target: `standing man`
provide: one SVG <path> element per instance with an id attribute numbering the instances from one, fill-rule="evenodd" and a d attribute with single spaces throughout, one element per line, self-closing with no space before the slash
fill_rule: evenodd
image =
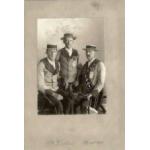
<path id="1" fill-rule="evenodd" d="M 96 58 L 96 52 L 98 51 L 94 45 L 87 45 L 85 49 L 84 49 L 86 53 L 87 61 L 83 67 L 79 78 L 79 83 L 80 91 L 82 96 L 77 99 L 80 99 L 79 102 L 81 106 L 81 109 L 82 113 L 86 113 L 89 111 L 88 109 L 91 102 L 93 103 L 94 102 L 90 100 L 97 99 L 98 99 L 99 94 L 103 88 L 104 87 L 105 77 L 105 67 L 103 62 Z"/>
<path id="2" fill-rule="evenodd" d="M 56 108 L 58 114 L 62 114 L 63 112 L 63 107 L 61 101 L 64 98 L 59 94 L 58 93 L 58 81 L 57 81 L 59 70 L 59 66 L 57 62 L 55 61 L 57 53 L 57 45 L 47 45 L 47 47 L 46 51 L 47 57 L 42 59 L 38 65 L 38 86 L 39 94 L 43 94 L 44 97 L 47 97 L 48 101 L 52 102 Z"/>
<path id="3" fill-rule="evenodd" d="M 65 33 L 64 35 L 65 36 L 60 39 L 64 41 L 65 47 L 61 49 L 58 51 L 57 60 L 59 62 L 60 66 L 60 86 L 63 91 L 64 101 L 65 112 L 66 114 L 73 113 L 73 101 L 71 97 L 71 93 L 73 89 L 73 86 L 77 84 L 77 70 L 79 57 L 78 52 L 77 50 L 73 48 L 73 43 L 76 38 L 73 34 L 69 33 Z"/>

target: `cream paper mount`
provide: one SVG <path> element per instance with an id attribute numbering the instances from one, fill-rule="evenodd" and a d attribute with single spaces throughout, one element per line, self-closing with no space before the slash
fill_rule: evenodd
<path id="1" fill-rule="evenodd" d="M 77 1 L 69 0 L 47 0 L 49 1 L 41 0 L 27 0 L 25 3 L 25 43 L 24 41 L 25 49 L 25 124 L 25 150 L 124 150 L 124 119 L 125 121 L 124 112 L 124 60 L 124 0 L 75 0 Z M 48 42 L 56 42 L 58 48 L 62 48 L 63 44 L 61 40 L 62 34 L 68 30 L 74 32 L 78 37 L 73 46 L 79 50 L 80 57 L 80 61 L 83 65 L 86 60 L 84 52 L 81 48 L 83 48 L 89 43 L 95 44 L 102 51 L 98 53 L 97 57 L 101 59 L 105 64 L 107 73 L 105 85 L 107 96 L 107 101 L 106 105 L 107 113 L 104 115 L 47 115 L 37 115 L 37 64 L 41 58 L 45 57 L 45 47 Z"/>

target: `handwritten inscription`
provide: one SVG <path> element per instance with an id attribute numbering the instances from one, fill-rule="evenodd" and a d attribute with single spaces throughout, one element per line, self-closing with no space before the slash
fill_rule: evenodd
<path id="1" fill-rule="evenodd" d="M 85 140 L 78 142 L 78 141 L 64 140 L 56 139 L 58 140 L 51 140 L 47 143 L 54 145 L 71 145 L 82 144 L 86 145 L 91 144 L 89 145 L 94 144 L 92 145 L 97 144 L 95 145 L 99 144 L 103 144 L 103 141 L 97 140 Z"/>

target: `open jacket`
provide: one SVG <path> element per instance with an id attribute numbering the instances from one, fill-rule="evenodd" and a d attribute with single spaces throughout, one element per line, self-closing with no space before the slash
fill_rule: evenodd
<path id="1" fill-rule="evenodd" d="M 77 78 L 77 70 L 79 57 L 78 52 L 77 50 L 73 49 L 72 55 L 70 57 L 69 55 L 65 48 L 63 48 L 59 50 L 57 56 L 56 61 L 57 59 L 57 63 L 58 61 L 60 65 L 60 77 L 63 78 L 64 81 L 70 83 L 74 82 Z"/>
<path id="2" fill-rule="evenodd" d="M 104 87 L 105 77 L 105 67 L 103 63 L 103 62 L 98 59 L 95 59 L 88 67 L 88 62 L 86 62 L 82 69 L 81 73 L 79 77 L 79 85 L 82 93 L 89 93 L 94 94 L 95 92 L 99 93 L 102 89 Z"/>

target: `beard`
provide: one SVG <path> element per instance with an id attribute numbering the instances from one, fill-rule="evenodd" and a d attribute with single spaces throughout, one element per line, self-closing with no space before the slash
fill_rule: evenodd
<path id="1" fill-rule="evenodd" d="M 90 61 L 92 58 L 93 57 L 87 56 L 88 61 Z"/>

